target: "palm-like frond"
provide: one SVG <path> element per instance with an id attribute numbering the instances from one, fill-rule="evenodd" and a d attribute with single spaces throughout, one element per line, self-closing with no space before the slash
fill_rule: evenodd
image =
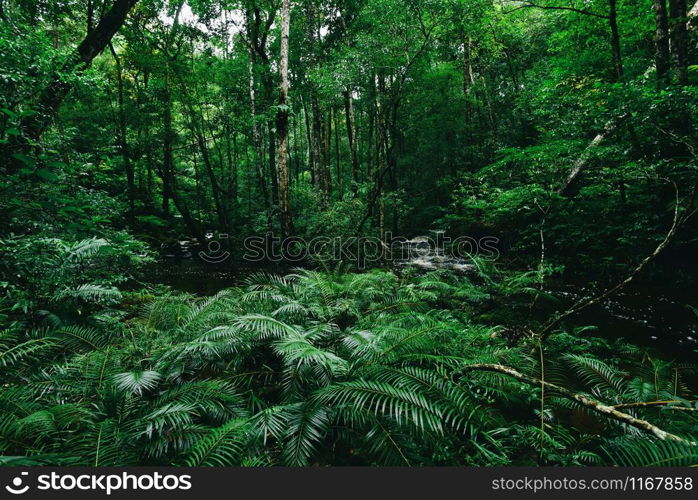
<path id="1" fill-rule="evenodd" d="M 191 467 L 210 466 L 216 466 L 220 467 L 240 465 L 245 451 L 245 444 L 248 439 L 249 427 L 248 421 L 244 419 L 233 419 L 222 426 L 213 430 L 198 443 L 194 446 L 186 460 L 186 464 Z"/>
<path id="2" fill-rule="evenodd" d="M 643 436 L 635 438 L 627 437 L 616 440 L 603 447 L 605 454 L 614 465 L 633 467 L 642 467 L 653 466 L 670 467 L 693 466 L 698 465 L 698 447 L 669 440 L 648 439 Z M 697 442 L 695 437 L 687 441 Z"/>
<path id="3" fill-rule="evenodd" d="M 0 396 L 0 452 L 7 463 L 115 466 L 128 464 L 251 465 L 350 463 L 395 465 L 448 464 L 469 465 L 527 463 L 579 465 L 593 463 L 688 464 L 695 451 L 669 442 L 635 443 L 640 431 L 596 416 L 591 420 L 609 435 L 605 440 L 564 421 L 584 409 L 577 403 L 547 390 L 541 411 L 539 385 L 525 384 L 502 373 L 462 371 L 472 363 L 502 363 L 537 378 L 541 375 L 540 358 L 527 339 L 516 346 L 493 334 L 498 328 L 475 323 L 468 308 L 499 285 L 493 274 L 479 296 L 472 281 L 439 272 L 411 278 L 380 270 L 351 275 L 300 270 L 286 276 L 259 274 L 250 277 L 244 289 L 229 289 L 207 298 L 169 293 L 144 305 L 140 295 L 132 309 L 124 308 L 134 297 L 124 292 L 124 306 L 118 311 L 105 310 L 96 303 L 105 288 L 68 285 L 62 296 L 87 301 L 97 312 L 77 325 L 60 316 L 36 330 L 16 324 L 0 332 L 0 366 L 8 376 Z M 606 404 L 626 404 L 659 398 L 693 400 L 677 364 L 646 360 L 639 351 L 623 351 L 625 356 L 641 360 L 635 364 L 604 360 L 590 351 L 583 356 L 560 347 L 575 337 L 552 337 L 546 351 L 545 380 L 590 393 Z M 652 405 L 628 410 L 679 435 L 691 425 L 692 403 L 685 403 L 685 411 L 660 411 Z M 73 250 L 56 241 L 54 253 L 68 267 L 80 268 L 105 246 L 97 242 Z M 502 283 L 508 294 L 522 284 Z M 631 443 L 625 452 L 620 447 L 627 440 Z"/>
<path id="4" fill-rule="evenodd" d="M 95 238 L 86 239 L 66 246 L 64 250 L 64 262 L 76 263 L 85 261 L 95 256 L 102 249 L 110 245 L 108 241 L 102 238 Z"/>
<path id="5" fill-rule="evenodd" d="M 84 284 L 71 288 L 66 288 L 54 294 L 53 301 L 60 301 L 67 298 L 80 300 L 86 302 L 105 304 L 119 303 L 122 299 L 122 295 L 120 291 L 114 287 L 106 287 L 94 284 Z"/>
<path id="6" fill-rule="evenodd" d="M 45 338 L 31 339 L 12 346 L 4 346 L 0 345 L 0 367 L 5 368 L 12 366 L 31 357 L 39 355 L 41 352 L 49 350 L 55 346 L 51 339 Z"/>
<path id="7" fill-rule="evenodd" d="M 107 348 L 111 344 L 112 338 L 112 333 L 108 331 L 82 326 L 66 326 L 55 331 L 51 337 L 54 341 L 59 343 L 68 349 L 79 352 L 89 350 L 99 351 Z"/>
<path id="8" fill-rule="evenodd" d="M 151 370 L 145 370 L 141 371 L 135 371 L 120 373 L 114 375 L 114 381 L 119 389 L 126 392 L 137 395 L 141 395 L 146 392 L 153 390 L 157 385 L 161 378 L 161 374 L 159 372 Z"/>
<path id="9" fill-rule="evenodd" d="M 327 433 L 330 421 L 327 409 L 322 405 L 312 402 L 305 402 L 292 405 L 288 409 L 283 450 L 283 462 L 290 466 L 300 466 L 307 465 L 310 458 L 316 451 L 320 443 Z"/>
<path id="10" fill-rule="evenodd" d="M 583 382 L 588 385 L 596 389 L 610 389 L 618 393 L 624 392 L 626 382 L 625 378 L 627 374 L 616 368 L 609 365 L 598 359 L 576 355 L 569 354 L 564 357 L 569 363 Z"/>

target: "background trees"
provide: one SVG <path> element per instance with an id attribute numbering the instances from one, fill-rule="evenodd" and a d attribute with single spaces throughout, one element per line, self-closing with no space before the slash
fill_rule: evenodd
<path id="1" fill-rule="evenodd" d="M 278 1 L 215 2 L 102 2 L 92 0 L 71 5 L 9 3 L 4 10 L 6 47 L 26 56 L 5 61 L 3 134 L 9 167 L 14 173 L 25 161 L 45 164 L 57 158 L 69 165 L 103 165 L 113 192 L 128 202 L 125 223 L 135 230 L 156 233 L 158 225 L 200 237 L 207 229 L 244 234 L 274 230 L 290 232 L 290 218 L 296 218 L 295 233 L 312 235 L 328 225 L 344 232 L 419 231 L 466 215 L 454 212 L 473 176 L 484 179 L 482 167 L 501 165 L 511 153 L 519 155 L 510 175 L 547 190 L 562 181 L 597 133 L 614 143 L 593 148 L 591 161 L 611 167 L 605 180 L 628 202 L 628 169 L 642 165 L 647 173 L 664 160 L 690 159 L 693 84 L 690 68 L 691 8 L 685 1 L 639 3 L 603 0 L 583 4 L 494 0 L 460 1 L 297 1 L 287 7 Z M 548 166 L 534 176 L 520 177 L 536 156 Z M 290 18 L 288 50 L 281 48 L 286 17 Z M 62 175 L 61 168 L 51 168 L 52 175 Z"/>

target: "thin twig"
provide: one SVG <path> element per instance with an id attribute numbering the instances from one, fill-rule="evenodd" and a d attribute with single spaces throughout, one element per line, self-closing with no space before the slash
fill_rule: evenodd
<path id="1" fill-rule="evenodd" d="M 535 4 L 531 2 L 527 2 L 512 9 L 508 11 L 503 12 L 504 15 L 509 14 L 521 9 L 528 8 L 535 8 L 543 10 L 560 10 L 569 11 L 585 15 L 599 18 L 609 20 L 609 16 L 585 10 L 567 6 L 551 6 Z"/>
<path id="2" fill-rule="evenodd" d="M 663 400 L 661 401 L 637 402 L 619 404 L 612 406 L 617 409 L 628 408 L 650 407 L 655 406 L 664 406 L 674 404 L 683 404 L 688 401 L 682 400 Z M 695 411 L 695 408 L 683 407 L 672 407 L 672 409 L 676 409 L 685 410 Z"/>
<path id="3" fill-rule="evenodd" d="M 682 218 L 679 217 L 679 210 L 680 204 L 678 187 L 675 182 L 670 181 L 674 187 L 676 199 L 672 224 L 665 237 L 655 250 L 642 260 L 628 276 L 616 284 L 589 298 L 582 298 L 571 307 L 548 322 L 539 333 L 540 337 L 545 337 L 548 333 L 564 319 L 590 306 L 599 302 L 624 287 L 629 283 L 643 270 L 645 266 L 662 252 L 673 239 L 679 226 L 687 220 L 695 211 Z"/>

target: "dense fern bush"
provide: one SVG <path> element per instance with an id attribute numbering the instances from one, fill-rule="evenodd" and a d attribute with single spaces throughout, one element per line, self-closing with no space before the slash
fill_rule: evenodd
<path id="1" fill-rule="evenodd" d="M 100 303 L 87 320 L 44 322 L 32 329 L 12 324 L 0 333 L 0 366 L 4 382 L 0 398 L 0 450 L 3 464 L 76 464 L 106 466 L 132 464 L 223 465 L 345 465 L 682 464 L 698 462 L 698 453 L 692 446 L 660 441 L 598 416 L 547 390 L 542 397 L 539 386 L 525 384 L 503 374 L 463 370 L 473 363 L 500 363 L 535 377 L 541 376 L 541 358 L 546 380 L 568 387 L 611 405 L 671 399 L 671 405 L 635 406 L 626 410 L 685 437 L 695 426 L 694 406 L 684 380 L 691 368 L 657 361 L 628 346 L 613 346 L 618 359 L 603 359 L 609 347 L 601 341 L 562 333 L 550 337 L 544 346 L 525 336 L 514 344 L 499 334 L 500 326 L 479 324 L 474 313 L 495 289 L 441 273 L 404 277 L 385 271 L 350 274 L 300 271 L 286 276 L 259 274 L 250 276 L 246 285 L 205 298 L 173 293 L 153 300 L 139 294 L 129 294 L 130 312 L 113 310 L 104 302 L 126 300 L 101 289 L 69 285 L 54 294 L 55 299 Z M 76 248 L 88 255 L 103 243 L 92 241 Z M 76 247 L 60 250 L 68 266 Z"/>
<path id="2" fill-rule="evenodd" d="M 112 232 L 109 239 L 93 237 L 76 241 L 71 241 L 40 235 L 23 236 L 0 239 L 0 285 L 6 293 L 0 305 L 27 312 L 34 311 L 50 306 L 55 310 L 62 308 L 63 313 L 83 313 L 86 309 L 79 307 L 89 304 L 99 303 L 106 304 L 120 301 L 121 295 L 115 287 L 129 278 L 131 271 L 150 261 L 145 245 L 124 233 Z"/>

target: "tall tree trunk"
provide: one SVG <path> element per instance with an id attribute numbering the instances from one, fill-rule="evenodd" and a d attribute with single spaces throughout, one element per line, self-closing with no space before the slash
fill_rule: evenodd
<path id="1" fill-rule="evenodd" d="M 689 81 L 688 74 L 688 28 L 687 24 L 688 18 L 686 0 L 669 0 L 670 49 L 679 85 L 684 86 L 688 85 Z M 687 136 L 691 135 L 692 124 L 688 105 L 683 105 L 673 118 L 673 127 L 678 135 L 683 136 Z M 685 144 L 681 143 L 675 145 L 676 154 L 683 155 L 689 152 Z"/>
<path id="2" fill-rule="evenodd" d="M 165 217 L 170 216 L 170 211 L 169 202 L 172 195 L 172 189 L 171 182 L 174 177 L 173 150 L 172 152 L 173 135 L 171 101 L 171 92 L 169 88 L 169 69 L 166 69 L 166 73 L 164 85 L 163 131 L 163 155 L 162 180 L 163 184 L 162 199 L 162 207 Z"/>
<path id="3" fill-rule="evenodd" d="M 655 64 L 657 80 L 657 86 L 662 89 L 668 82 L 668 75 L 670 64 L 669 41 L 669 32 L 666 0 L 653 0 L 653 5 L 655 13 L 655 23 L 656 27 L 655 36 Z"/>
<path id="4" fill-rule="evenodd" d="M 253 26 L 252 15 L 250 9 L 246 9 L 246 27 L 250 40 L 248 54 L 248 77 L 250 108 L 252 127 L 252 140 L 255 153 L 254 159 L 258 182 L 268 220 L 271 215 L 269 195 L 266 184 L 265 179 L 262 155 L 261 138 L 259 127 L 257 122 L 256 103 L 255 76 L 255 69 L 256 55 L 252 46 L 253 33 Z"/>
<path id="5" fill-rule="evenodd" d="M 620 82 L 623 78 L 624 72 L 622 60 L 620 39 L 617 21 L 617 0 L 609 0 L 609 14 L 608 18 L 611 35 L 611 44 L 616 80 Z"/>
<path id="6" fill-rule="evenodd" d="M 113 37 L 126 20 L 126 17 L 139 0 L 115 0 L 111 8 L 102 18 L 95 28 L 88 34 L 68 60 L 52 78 L 51 82 L 43 89 L 33 107 L 37 113 L 22 120 L 21 125 L 25 135 L 30 141 L 24 142 L 22 146 L 27 146 L 31 141 L 38 142 L 41 135 L 51 123 L 60 105 L 70 89 L 70 84 L 64 80 L 62 75 L 76 71 L 83 71 L 91 65 L 95 57 L 104 50 Z"/>
<path id="7" fill-rule="evenodd" d="M 368 112 L 367 149 L 367 157 L 366 176 L 370 179 L 372 172 L 372 168 L 374 157 L 374 151 L 375 107 L 375 93 L 373 92 L 374 86 L 372 82 L 370 95 L 371 95 Z"/>
<path id="8" fill-rule="evenodd" d="M 301 162 L 302 156 L 301 152 L 303 135 L 300 130 L 302 125 L 299 122 L 299 113 L 295 112 L 293 116 L 292 126 L 294 142 L 294 167 L 293 178 L 296 184 L 298 183 L 301 170 L 302 160 Z"/>
<path id="9" fill-rule="evenodd" d="M 111 8 L 102 18 L 96 27 L 90 31 L 68 60 L 53 76 L 49 84 L 40 91 L 39 98 L 31 105 L 36 114 L 23 118 L 20 123 L 20 129 L 23 133 L 15 138 L 10 147 L 15 152 L 28 152 L 32 144 L 38 142 L 42 134 L 51 123 L 61 104 L 71 88 L 71 84 L 63 79 L 63 75 L 83 71 L 90 66 L 95 57 L 104 50 L 115 34 L 124 23 L 128 14 L 139 0 L 115 0 Z"/>
<path id="10" fill-rule="evenodd" d="M 129 210 L 127 218 L 129 223 L 133 224 L 135 209 L 135 180 L 134 169 L 131 163 L 128 148 L 127 135 L 126 116 L 124 106 L 124 88 L 121 62 L 111 42 L 108 45 L 116 65 L 117 83 L 118 114 L 119 128 L 119 143 L 127 181 L 127 191 Z"/>
<path id="11" fill-rule="evenodd" d="M 215 208 L 218 221 L 219 229 L 224 232 L 229 231 L 229 226 L 227 222 L 227 214 L 226 205 L 224 199 L 224 194 L 216 175 L 207 145 L 207 141 L 205 133 L 205 120 L 203 113 L 199 116 L 190 100 L 188 107 L 190 115 L 190 128 L 199 149 L 201 156 L 211 188 L 211 192 Z M 219 161 L 220 169 L 223 169 L 222 155 L 219 155 Z"/>
<path id="12" fill-rule="evenodd" d="M 166 92 L 165 107 L 163 116 L 164 126 L 163 163 L 163 167 L 158 169 L 163 185 L 163 208 L 166 216 L 169 215 L 169 200 L 171 199 L 185 224 L 192 235 L 196 237 L 200 242 L 204 241 L 203 235 L 198 223 L 191 215 L 186 204 L 179 196 L 176 190 L 176 176 L 174 170 L 173 145 L 174 133 L 172 125 L 171 96 L 166 82 Z"/>
<path id="13" fill-rule="evenodd" d="M 289 45 L 290 15 L 290 0 L 282 0 L 281 15 L 281 29 L 280 60 L 279 64 L 280 80 L 279 108 L 277 114 L 278 156 L 277 167 L 278 171 L 281 214 L 281 225 L 284 236 L 289 236 L 292 231 L 292 223 L 289 198 L 288 144 L 288 122 L 289 118 L 288 101 L 289 82 L 288 77 Z"/>
<path id="14" fill-rule="evenodd" d="M 474 79 L 472 63 L 472 45 L 471 38 L 463 34 L 464 53 L 463 70 L 463 91 L 465 99 L 465 122 L 467 138 L 468 152 L 467 156 L 469 165 L 472 169 L 473 161 L 473 154 L 474 150 L 472 110 L 473 106 L 472 99 L 472 88 L 474 84 Z"/>
<path id="15" fill-rule="evenodd" d="M 312 140 L 311 133 L 311 127 L 310 118 L 306 101 L 301 95 L 305 128 L 306 166 L 310 173 L 311 177 L 311 185 L 316 185 L 314 161 L 313 161 L 311 147 Z"/>
<path id="16" fill-rule="evenodd" d="M 358 184 L 358 179 L 359 163 L 357 151 L 356 136 L 355 113 L 354 114 L 353 99 L 350 90 L 346 90 L 344 94 L 345 112 L 348 142 L 350 148 L 351 160 L 352 192 L 356 195 Z"/>
<path id="17" fill-rule="evenodd" d="M 240 163 L 238 140 L 238 135 L 237 131 L 233 131 L 233 164 L 232 177 L 233 185 L 232 194 L 234 206 L 238 204 L 239 187 L 240 183 L 237 167 Z"/>
<path id="18" fill-rule="evenodd" d="M 267 158 L 268 164 L 268 175 L 272 182 L 271 191 L 272 205 L 275 210 L 279 203 L 279 186 L 278 173 L 276 169 L 276 156 L 277 154 L 276 149 L 277 144 L 276 143 L 275 121 L 267 121 L 268 149 L 268 154 Z"/>
<path id="19" fill-rule="evenodd" d="M 490 94 L 490 90 L 485 76 L 481 74 L 480 76 L 481 86 L 483 98 L 487 111 L 487 116 L 489 120 L 489 125 L 496 133 L 498 124 L 493 110 L 492 100 Z"/>
<path id="20" fill-rule="evenodd" d="M 237 167 L 237 133 L 231 130 L 230 124 L 228 120 L 226 120 L 224 130 L 226 141 L 226 157 L 228 169 L 227 182 L 228 186 L 227 190 L 233 206 L 237 205 L 238 188 Z M 231 142 L 231 134 L 232 136 L 232 145 Z"/>
<path id="21" fill-rule="evenodd" d="M 311 146 L 313 179 L 316 186 L 319 186 L 323 195 L 322 199 L 323 203 L 327 203 L 327 193 L 325 184 L 324 167 L 324 160 L 322 156 L 322 148 L 323 144 L 321 140 L 323 133 L 322 118 L 317 94 L 317 90 L 314 83 L 310 80 L 309 84 L 310 104 L 312 116 L 312 142 Z M 312 71 L 317 66 L 316 43 L 316 15 L 315 8 L 312 2 L 307 2 L 305 8 L 307 30 L 306 35 L 308 42 L 309 69 Z"/>
<path id="22" fill-rule="evenodd" d="M 312 120 L 312 154 L 313 160 L 314 176 L 316 183 L 320 188 L 323 194 L 323 200 L 326 201 L 326 193 L 324 184 L 323 167 L 323 162 L 321 150 L 321 138 L 323 129 L 321 119 L 321 114 L 317 97 L 314 91 L 311 96 Z"/>
<path id="23" fill-rule="evenodd" d="M 176 57 L 173 58 L 170 53 L 171 49 L 171 44 L 176 30 L 179 24 L 179 18 L 184 4 L 184 0 L 181 0 L 177 7 L 172 25 L 166 38 L 164 54 L 165 61 L 163 93 L 164 97 L 163 120 L 163 170 L 161 178 L 163 183 L 162 202 L 162 209 L 167 218 L 170 214 L 169 200 L 173 196 L 175 177 L 174 169 L 173 150 L 174 133 L 172 121 L 172 98 L 170 85 L 171 71 L 171 64 Z"/>
<path id="24" fill-rule="evenodd" d="M 324 134 L 323 149 L 323 186 L 327 199 L 329 200 L 332 185 L 331 184 L 331 149 L 332 127 L 332 109 L 331 106 L 328 110 L 326 121 L 326 127 L 323 133 Z"/>
<path id="25" fill-rule="evenodd" d="M 340 152 L 339 135 L 339 109 L 334 111 L 333 121 L 334 142 L 335 150 L 335 174 L 338 193 L 341 199 L 342 193 L 342 187 L 341 164 Z"/>
<path id="26" fill-rule="evenodd" d="M 688 54 L 687 7 L 686 0 L 669 0 L 669 6 L 671 50 L 677 74 L 679 85 L 688 85 Z"/>

